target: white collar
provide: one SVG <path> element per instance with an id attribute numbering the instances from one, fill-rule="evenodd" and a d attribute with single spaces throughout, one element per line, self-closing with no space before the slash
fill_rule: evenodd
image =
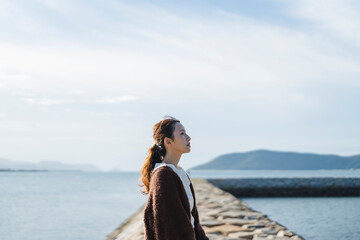
<path id="1" fill-rule="evenodd" d="M 170 164 L 162 162 L 163 163 L 156 163 L 154 169 L 154 170 L 159 167 L 162 166 L 166 165 L 170 167 L 175 170 L 180 171 L 182 171 L 183 170 L 181 166 L 179 164 L 177 167 L 173 164 Z"/>
<path id="2" fill-rule="evenodd" d="M 154 171 L 158 168 L 162 167 L 163 166 L 167 166 L 171 168 L 178 175 L 185 185 L 190 185 L 190 182 L 188 174 L 183 170 L 181 166 L 178 165 L 176 168 L 174 164 L 170 164 L 162 162 L 163 163 L 156 163 L 154 168 L 153 171 Z"/>

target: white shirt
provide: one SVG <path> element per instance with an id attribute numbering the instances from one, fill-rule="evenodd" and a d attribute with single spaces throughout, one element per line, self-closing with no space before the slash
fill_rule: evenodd
<path id="1" fill-rule="evenodd" d="M 190 181 L 187 174 L 185 170 L 183 170 L 179 164 L 176 168 L 174 164 L 161 163 L 156 163 L 153 171 L 158 168 L 164 166 L 168 166 L 178 175 L 182 182 L 188 198 L 190 207 L 191 223 L 194 228 L 194 219 L 191 213 L 192 208 L 193 210 L 194 205 L 194 201 L 190 186 Z"/>

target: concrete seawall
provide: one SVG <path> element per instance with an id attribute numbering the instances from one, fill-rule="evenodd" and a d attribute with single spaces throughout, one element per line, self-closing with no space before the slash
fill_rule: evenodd
<path id="1" fill-rule="evenodd" d="M 210 240 L 233 240 L 237 239 L 266 240 L 270 239 L 277 240 L 302 240 L 303 238 L 280 224 L 270 219 L 264 214 L 252 209 L 245 203 L 241 201 L 236 197 L 229 193 L 224 191 L 205 180 L 201 179 L 191 179 L 194 186 L 197 203 L 197 207 L 199 212 L 200 222 Z M 107 236 L 106 240 L 144 240 L 144 228 L 142 219 L 144 206 L 141 206 L 137 212 L 131 216 L 119 227 Z"/>
<path id="2" fill-rule="evenodd" d="M 360 178 L 337 178 L 323 177 L 321 178 L 246 178 L 212 179 L 206 179 L 206 180 L 219 188 L 232 194 L 238 197 L 281 197 L 322 196 L 326 197 L 331 196 L 360 196 Z"/>

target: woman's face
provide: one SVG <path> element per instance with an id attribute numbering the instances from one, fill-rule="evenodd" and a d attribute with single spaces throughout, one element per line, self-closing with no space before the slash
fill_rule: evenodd
<path id="1" fill-rule="evenodd" d="M 182 153 L 186 153 L 190 152 L 190 147 L 191 149 L 190 142 L 191 138 L 190 137 L 186 132 L 184 126 L 180 123 L 177 122 L 175 125 L 175 128 L 173 133 L 174 139 L 171 144 L 171 146 L 172 150 L 177 151 Z"/>

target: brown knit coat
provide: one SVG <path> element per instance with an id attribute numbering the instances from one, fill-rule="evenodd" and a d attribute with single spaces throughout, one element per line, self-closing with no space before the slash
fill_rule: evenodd
<path id="1" fill-rule="evenodd" d="M 190 182 L 190 186 L 194 199 L 194 207 L 191 213 L 194 218 L 194 228 L 191 223 L 190 206 L 188 198 L 182 182 L 178 175 L 168 166 L 163 166 L 152 172 L 150 183 L 150 189 L 148 199 L 144 211 L 144 220 L 145 240 L 209 240 L 200 224 L 198 213 L 196 206 L 195 193 L 191 181 Z"/>

